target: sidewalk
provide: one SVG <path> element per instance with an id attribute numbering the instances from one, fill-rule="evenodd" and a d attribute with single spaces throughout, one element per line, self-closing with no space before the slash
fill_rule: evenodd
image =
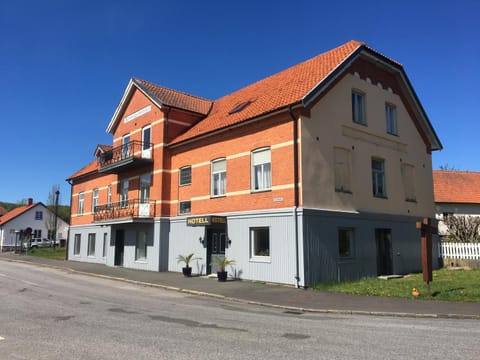
<path id="1" fill-rule="evenodd" d="M 216 279 L 204 277 L 184 277 L 181 273 L 171 272 L 157 272 L 143 271 L 82 262 L 53 260 L 37 257 L 24 256 L 8 253 L 0 254 L 0 261 L 11 261 L 27 263 L 38 266 L 45 266 L 86 275 L 94 276 L 151 286 L 197 295 L 208 296 L 240 302 L 280 308 L 291 311 L 372 315 L 383 316 L 422 317 L 441 318 L 475 319 L 480 321 L 480 303 L 468 303 L 437 301 L 428 301 L 340 294 L 327 292 L 301 289 L 286 286 L 239 280 L 220 283 Z"/>

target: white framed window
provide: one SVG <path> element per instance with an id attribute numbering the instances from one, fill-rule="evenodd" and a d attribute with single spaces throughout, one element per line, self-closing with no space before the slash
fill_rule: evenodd
<path id="1" fill-rule="evenodd" d="M 252 260 L 269 261 L 270 259 L 270 236 L 269 227 L 254 227 L 250 229 L 250 257 Z"/>
<path id="2" fill-rule="evenodd" d="M 85 193 L 81 192 L 78 197 L 78 214 L 81 215 L 84 213 L 84 194 Z"/>
<path id="3" fill-rule="evenodd" d="M 270 148 L 263 148 L 256 150 L 252 151 L 251 156 L 251 176 L 252 192 L 266 191 L 271 189 L 271 152 Z"/>
<path id="4" fill-rule="evenodd" d="M 74 255 L 78 256 L 80 255 L 81 247 L 81 234 L 75 234 L 74 237 Z"/>
<path id="5" fill-rule="evenodd" d="M 92 213 L 96 214 L 96 208 L 98 205 L 99 196 L 99 192 L 98 188 L 92 191 Z"/>
<path id="6" fill-rule="evenodd" d="M 138 261 L 146 260 L 147 256 L 147 232 L 141 231 L 137 232 L 135 251 L 135 260 Z"/>
<path id="7" fill-rule="evenodd" d="M 102 257 L 105 258 L 107 253 L 108 241 L 108 233 L 104 233 L 103 236 L 103 244 Z"/>
<path id="8" fill-rule="evenodd" d="M 188 201 L 180 201 L 179 204 L 179 211 L 178 209 L 179 214 L 189 214 L 191 211 L 191 202 L 190 200 Z"/>
<path id="9" fill-rule="evenodd" d="M 372 172 L 372 176 L 373 196 L 378 197 L 386 197 L 385 171 L 385 164 L 383 159 L 372 158 L 371 162 Z"/>
<path id="10" fill-rule="evenodd" d="M 32 238 L 41 238 L 42 236 L 42 230 L 40 229 L 36 229 L 33 231 Z"/>
<path id="11" fill-rule="evenodd" d="M 213 197 L 224 196 L 226 193 L 226 159 L 219 159 L 211 161 L 211 196 Z"/>
<path id="12" fill-rule="evenodd" d="M 125 159 L 130 157 L 130 135 L 128 134 L 122 137 L 122 159 Z"/>
<path id="13" fill-rule="evenodd" d="M 140 186 L 139 193 L 140 203 L 145 204 L 143 203 L 148 203 L 150 199 L 150 194 L 151 178 L 150 174 L 144 174 L 140 176 Z"/>
<path id="14" fill-rule="evenodd" d="M 88 241 L 87 256 L 95 256 L 96 234 L 94 233 L 89 233 L 88 236 Z"/>
<path id="15" fill-rule="evenodd" d="M 110 184 L 107 188 L 107 205 L 110 206 L 112 201 L 112 187 Z"/>
<path id="16" fill-rule="evenodd" d="M 338 253 L 340 258 L 352 258 L 353 256 L 353 229 L 351 228 L 339 228 L 338 231 L 338 249 L 339 253 Z"/>
<path id="17" fill-rule="evenodd" d="M 393 105 L 387 103 L 386 105 L 385 103 L 386 121 L 386 129 L 388 134 L 397 135 L 398 135 L 397 124 L 397 116 L 396 107 Z"/>
<path id="18" fill-rule="evenodd" d="M 181 186 L 190 185 L 192 180 L 192 170 L 191 166 L 186 166 L 179 169 L 179 185 Z"/>
<path id="19" fill-rule="evenodd" d="M 123 208 L 127 207 L 128 205 L 128 197 L 129 181 L 126 179 L 120 181 L 120 207 Z"/>
<path id="20" fill-rule="evenodd" d="M 41 211 L 36 211 L 35 214 L 35 220 L 43 220 L 43 212 Z"/>
<path id="21" fill-rule="evenodd" d="M 362 93 L 358 91 L 352 91 L 352 119 L 354 123 L 365 125 L 367 124 L 366 116 L 365 99 L 365 95 Z"/>
<path id="22" fill-rule="evenodd" d="M 151 157 L 151 145 L 152 147 L 151 140 L 151 126 L 149 125 L 143 128 L 142 129 L 142 158 L 150 159 Z"/>

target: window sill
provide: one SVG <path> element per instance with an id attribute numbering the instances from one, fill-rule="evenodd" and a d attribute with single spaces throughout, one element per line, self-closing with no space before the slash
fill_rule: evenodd
<path id="1" fill-rule="evenodd" d="M 222 194 L 220 195 L 211 195 L 210 197 L 211 199 L 224 198 L 226 197 L 226 194 Z"/>
<path id="2" fill-rule="evenodd" d="M 415 199 L 405 199 L 406 202 L 415 203 L 417 203 L 417 200 Z"/>
<path id="3" fill-rule="evenodd" d="M 379 195 L 373 195 L 374 198 L 383 199 L 387 200 L 388 198 L 387 196 Z"/>
<path id="4" fill-rule="evenodd" d="M 135 263 L 142 264 L 146 264 L 148 263 L 146 259 L 145 257 L 145 259 L 141 259 L 135 260 Z"/>
<path id="5" fill-rule="evenodd" d="M 87 258 L 95 259 L 97 257 L 94 255 L 87 255 Z"/>
<path id="6" fill-rule="evenodd" d="M 263 263 L 271 263 L 271 257 L 269 256 L 254 256 L 249 259 L 250 262 Z"/>
<path id="7" fill-rule="evenodd" d="M 252 188 L 251 193 L 251 194 L 262 193 L 267 192 L 271 192 L 272 190 L 270 187 L 269 189 L 253 190 Z"/>

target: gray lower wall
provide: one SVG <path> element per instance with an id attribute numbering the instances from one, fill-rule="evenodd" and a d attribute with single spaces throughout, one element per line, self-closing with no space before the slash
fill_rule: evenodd
<path id="1" fill-rule="evenodd" d="M 303 209 L 303 235 L 305 266 L 305 281 L 308 286 L 323 282 L 336 282 L 377 276 L 377 254 L 375 232 L 376 228 L 391 229 L 392 236 L 393 274 L 404 274 L 421 271 L 421 237 L 420 232 L 416 227 L 416 221 L 422 220 L 416 217 L 363 213 L 352 213 L 305 209 Z M 354 232 L 353 249 L 353 256 L 347 259 L 339 258 L 338 241 L 338 231 L 340 227 L 352 228 Z M 433 247 L 433 254 L 438 254 L 438 237 L 434 236 Z M 439 267 L 438 257 L 433 256 L 433 265 L 435 269 Z"/>
<path id="2" fill-rule="evenodd" d="M 79 226 L 71 227 L 69 232 L 68 259 L 74 261 L 78 261 L 96 263 L 107 263 L 107 258 L 111 257 L 111 251 L 110 246 L 107 246 L 107 252 L 105 257 L 103 257 L 103 244 L 104 234 L 107 233 L 107 243 L 110 244 L 110 238 L 111 234 L 109 226 L 104 226 L 87 225 L 83 226 Z M 88 234 L 94 233 L 96 238 L 95 243 L 95 254 L 89 256 L 87 255 L 88 241 Z M 74 239 L 76 234 L 80 234 L 81 238 L 80 250 L 80 254 L 74 256 Z"/>

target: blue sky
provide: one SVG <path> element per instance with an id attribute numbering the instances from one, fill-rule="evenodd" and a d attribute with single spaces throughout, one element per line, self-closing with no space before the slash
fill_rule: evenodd
<path id="1" fill-rule="evenodd" d="M 480 100 L 480 28 L 478 24 L 479 4 L 475 0 L 441 1 L 335 1 L 225 1 L 159 1 L 87 1 L 14 1 L 0 0 L 0 110 L 2 157 L 0 176 L 0 201 L 16 202 L 29 197 L 46 203 L 53 184 L 60 184 L 60 204 L 69 204 L 70 186 L 64 179 L 94 159 L 93 153 L 97 144 L 113 142 L 105 130 L 131 77 L 135 76 L 171 88 L 211 99 L 215 99 L 297 63 L 353 39 L 364 41 L 372 48 L 402 63 L 417 94 L 444 147 L 442 151 L 433 153 L 433 168 L 445 165 L 458 170 L 480 171 L 479 150 L 480 116 L 475 107 Z"/>

